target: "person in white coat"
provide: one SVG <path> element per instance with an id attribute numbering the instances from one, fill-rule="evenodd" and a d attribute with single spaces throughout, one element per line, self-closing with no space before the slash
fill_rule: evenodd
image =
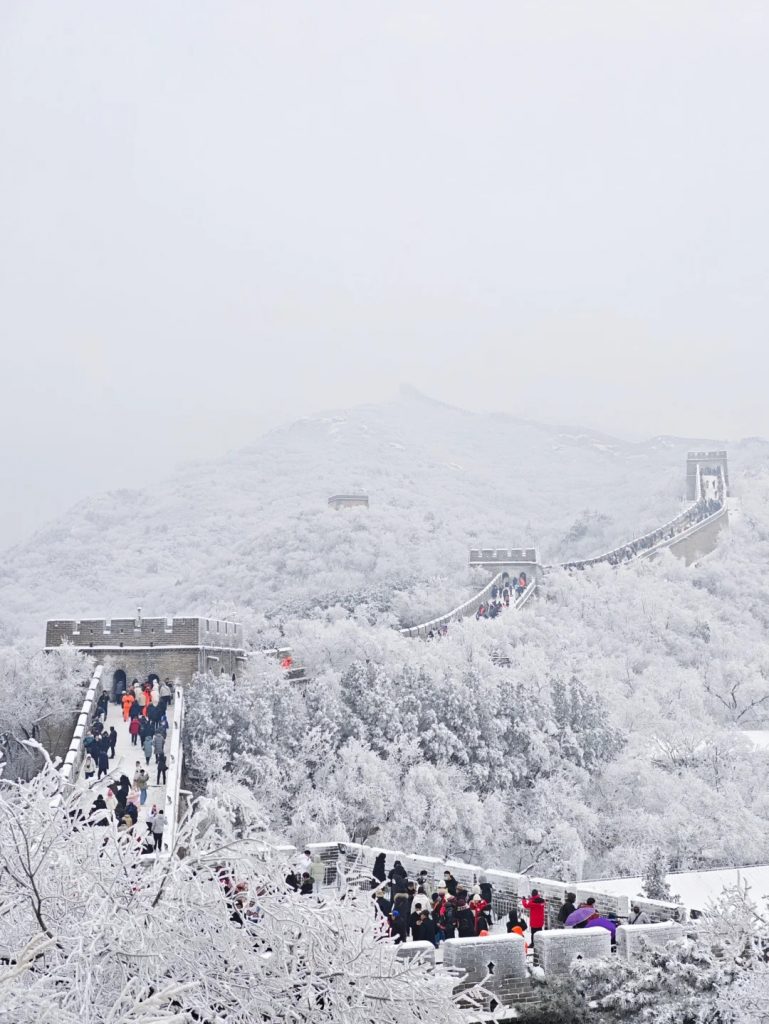
<path id="1" fill-rule="evenodd" d="M 315 893 L 318 893 L 325 881 L 325 867 L 319 855 L 314 855 L 312 859 L 309 873 L 313 880 Z"/>

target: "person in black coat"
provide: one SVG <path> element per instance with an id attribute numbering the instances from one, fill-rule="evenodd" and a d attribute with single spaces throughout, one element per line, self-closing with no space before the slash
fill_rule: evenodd
<path id="1" fill-rule="evenodd" d="M 427 911 L 423 911 L 419 913 L 416 925 L 413 931 L 414 941 L 429 941 L 432 945 L 436 945 L 436 927 L 434 922 Z"/>
<path id="2" fill-rule="evenodd" d="M 113 725 L 107 734 L 109 750 L 109 755 L 111 759 L 115 757 L 115 751 L 118 735 Z"/>
<path id="3" fill-rule="evenodd" d="M 449 870 L 444 872 L 444 883 L 449 894 L 450 895 L 455 896 L 457 892 L 458 882 Z"/>
<path id="4" fill-rule="evenodd" d="M 565 895 L 565 900 L 559 911 L 557 919 L 560 924 L 564 925 L 566 920 L 576 909 L 576 894 L 569 892 Z"/>
<path id="5" fill-rule="evenodd" d="M 109 773 L 109 761 L 108 744 L 106 749 L 100 748 L 98 753 L 97 760 L 98 767 L 97 780 Z"/>
<path id="6" fill-rule="evenodd" d="M 379 883 L 384 882 L 386 875 L 385 863 L 386 859 L 384 852 L 380 852 L 376 858 L 371 872 L 373 877 L 377 881 L 371 885 L 374 889 L 378 887 L 377 882 Z"/>
<path id="7" fill-rule="evenodd" d="M 301 877 L 300 894 L 305 895 L 312 895 L 314 883 L 308 872 L 303 872 Z"/>
<path id="8" fill-rule="evenodd" d="M 527 925 L 525 918 L 519 916 L 516 908 L 515 907 L 508 912 L 508 919 L 506 923 L 506 929 L 507 933 L 511 933 L 515 927 L 519 927 L 525 932 Z"/>
<path id="9" fill-rule="evenodd" d="M 390 923 L 390 932 L 394 939 L 396 944 L 408 941 L 408 917 L 403 914 L 400 909 L 396 908 L 391 911 L 389 919 Z"/>
<path id="10" fill-rule="evenodd" d="M 388 878 L 392 881 L 397 878 L 407 879 L 407 872 L 400 861 L 396 860 L 394 863 L 393 867 L 388 874 Z"/>
<path id="11" fill-rule="evenodd" d="M 93 818 L 93 823 L 100 825 L 107 825 L 109 821 L 109 816 L 104 797 L 100 794 L 93 803 L 89 812 Z"/>
<path id="12" fill-rule="evenodd" d="M 113 792 L 119 805 L 125 805 L 130 789 L 130 781 L 124 773 L 120 778 L 117 784 L 112 786 Z"/>
<path id="13" fill-rule="evenodd" d="M 457 899 L 455 912 L 457 928 L 457 936 L 461 938 L 475 937 L 475 917 L 472 911 L 465 901 Z"/>
<path id="14" fill-rule="evenodd" d="M 487 879 L 484 873 L 479 874 L 479 888 L 481 896 L 487 903 L 488 907 L 485 912 L 490 924 L 493 920 L 492 909 L 492 900 L 493 888 L 491 883 Z"/>
<path id="15" fill-rule="evenodd" d="M 392 908 L 392 903 L 386 897 L 384 889 L 382 887 L 375 896 L 376 903 L 380 911 L 384 917 L 389 918 Z"/>
<path id="16" fill-rule="evenodd" d="M 400 861 L 396 860 L 393 867 L 388 874 L 388 879 L 390 880 L 391 900 L 394 900 L 396 893 L 405 893 L 407 890 L 407 872 Z"/>

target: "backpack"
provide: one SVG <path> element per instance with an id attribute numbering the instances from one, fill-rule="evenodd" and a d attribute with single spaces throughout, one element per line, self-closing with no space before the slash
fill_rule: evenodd
<path id="1" fill-rule="evenodd" d="M 457 914 L 457 924 L 459 937 L 471 937 L 475 935 L 475 922 L 473 912 L 468 908 L 462 908 Z"/>

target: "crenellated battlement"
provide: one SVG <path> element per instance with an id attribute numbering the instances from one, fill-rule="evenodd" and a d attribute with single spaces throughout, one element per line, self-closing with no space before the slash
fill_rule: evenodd
<path id="1" fill-rule="evenodd" d="M 222 620 L 198 617 L 144 618 L 138 615 L 134 618 L 63 620 L 48 620 L 46 630 L 46 647 L 54 647 L 66 642 L 82 648 L 192 647 L 243 648 L 243 630 L 240 624 Z"/>
<path id="2" fill-rule="evenodd" d="M 535 548 L 523 549 L 495 548 L 487 548 L 483 549 L 471 549 L 469 555 L 469 563 L 471 567 L 496 568 L 511 567 L 517 571 L 528 570 L 531 575 L 537 568 L 539 563 L 539 554 Z"/>
<path id="3" fill-rule="evenodd" d="M 143 617 L 139 608 L 134 618 L 103 619 L 66 619 L 48 620 L 46 628 L 46 649 L 51 650 L 67 642 L 92 656 L 98 664 L 104 664 L 108 658 L 114 672 L 112 683 L 113 689 L 126 679 L 145 679 L 152 673 L 186 684 L 196 672 L 209 672 L 236 678 L 245 663 L 246 656 L 242 624 L 229 621 L 195 616 L 185 617 Z"/>

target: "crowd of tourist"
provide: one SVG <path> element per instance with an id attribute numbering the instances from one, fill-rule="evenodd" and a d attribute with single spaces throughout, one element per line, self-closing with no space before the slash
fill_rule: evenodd
<path id="1" fill-rule="evenodd" d="M 114 702 L 121 708 L 123 723 L 140 757 L 136 760 L 132 778 L 123 772 L 116 781 L 111 778 L 104 793 L 98 795 L 91 806 L 90 821 L 96 825 L 106 825 L 114 818 L 120 831 L 129 831 L 136 836 L 145 852 L 161 849 L 165 823 L 164 811 L 153 803 L 144 820 L 142 833 L 139 821 L 141 808 L 147 803 L 151 783 L 150 766 L 154 759 L 155 786 L 165 785 L 167 777 L 167 762 L 166 745 L 169 726 L 167 711 L 173 697 L 173 689 L 168 679 L 162 683 L 154 675 L 141 684 L 135 679 L 130 687 L 113 691 Z M 110 761 L 115 758 L 118 735 L 114 725 L 107 730 L 106 721 L 110 700 L 105 690 L 99 698 L 88 736 L 84 740 L 85 754 L 83 768 L 85 780 L 89 783 L 98 770 L 97 781 L 110 774 Z"/>
<path id="2" fill-rule="evenodd" d="M 478 875 L 478 882 L 471 886 L 460 883 L 449 870 L 444 871 L 442 880 L 435 886 L 425 869 L 411 878 L 399 859 L 387 872 L 385 853 L 378 853 L 372 871 L 373 897 L 378 909 L 386 920 L 389 933 L 397 943 L 409 941 L 427 941 L 438 947 L 445 939 L 481 937 L 488 936 L 495 921 L 492 910 L 493 888 L 484 872 Z M 616 929 L 621 922 L 614 914 L 602 914 L 597 911 L 595 898 L 590 897 L 577 905 L 575 893 L 567 893 L 553 922 L 553 927 L 577 929 L 599 927 L 609 931 L 614 945 Z M 546 899 L 536 889 L 532 889 L 530 896 L 524 897 L 508 913 L 504 923 L 507 932 L 532 938 L 540 931 L 548 927 L 548 908 Z M 650 923 L 649 916 L 635 903 L 627 920 L 628 925 Z"/>
<path id="3" fill-rule="evenodd" d="M 582 570 L 603 562 L 615 566 L 631 561 L 639 555 L 673 539 L 678 535 L 713 515 L 723 507 L 723 488 L 716 490 L 717 497 L 702 497 L 676 519 L 652 532 L 606 554 L 589 559 L 575 561 L 563 564 L 562 568 L 569 570 Z"/>
<path id="4" fill-rule="evenodd" d="M 488 603 L 482 602 L 475 613 L 476 620 L 483 618 L 496 618 L 504 608 L 509 608 L 511 599 L 516 600 L 522 595 L 528 585 L 527 573 L 523 572 L 513 580 L 508 577 L 503 576 L 501 585 L 493 584 L 490 591 L 490 599 Z"/>

